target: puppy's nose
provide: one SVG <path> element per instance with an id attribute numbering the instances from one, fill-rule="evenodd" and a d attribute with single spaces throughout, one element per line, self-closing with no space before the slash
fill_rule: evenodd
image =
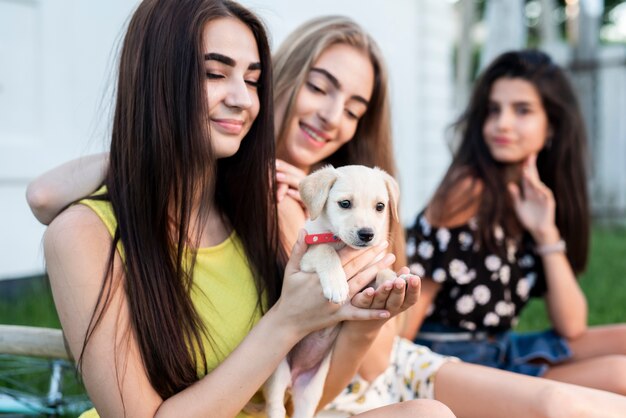
<path id="1" fill-rule="evenodd" d="M 374 235 L 374 231 L 370 228 L 361 228 L 357 233 L 358 237 L 364 242 L 369 242 L 373 239 Z"/>

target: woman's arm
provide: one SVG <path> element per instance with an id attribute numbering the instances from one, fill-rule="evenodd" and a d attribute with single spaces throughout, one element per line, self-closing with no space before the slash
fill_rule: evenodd
<path id="1" fill-rule="evenodd" d="M 305 212 L 299 202 L 290 196 L 285 196 L 281 201 L 277 203 L 280 233 L 281 235 L 281 241 L 285 249 L 290 250 L 293 246 L 297 239 L 298 234 L 305 224 L 306 218 Z"/>
<path id="2" fill-rule="evenodd" d="M 348 304 L 340 306 L 327 303 L 322 296 L 319 281 L 315 275 L 299 272 L 299 261 L 306 248 L 301 237 L 294 249 L 286 273 L 281 298 L 259 322 L 237 348 L 214 370 L 197 383 L 164 401 L 150 385 L 134 335 L 130 330 L 128 306 L 123 285 L 124 278 L 119 255 L 115 257 L 113 287 L 109 306 L 92 336 L 83 356 L 83 378 L 89 394 L 101 417 L 131 416 L 136 417 L 233 417 L 238 413 L 275 369 L 295 343 L 312 331 L 346 320 L 380 319 L 381 310 L 358 309 Z M 102 284 L 111 243 L 110 235 L 97 216 L 86 207 L 79 205 L 66 210 L 52 222 L 45 235 L 44 244 L 49 276 L 57 310 L 72 353 L 78 359 L 83 347 L 84 338 Z M 359 263 L 370 263 L 379 252 L 370 251 Z M 269 340 L 274 343 L 270 346 L 265 343 Z"/>
<path id="3" fill-rule="evenodd" d="M 565 252 L 561 251 L 547 253 L 541 256 L 546 280 L 547 290 L 545 297 L 549 317 L 557 333 L 568 339 L 574 339 L 586 332 L 588 310 L 586 298 L 577 281 Z M 553 245 L 560 241 L 560 235 L 555 226 L 555 231 L 546 235 L 545 239 L 534 238 L 538 246 Z"/>
<path id="4" fill-rule="evenodd" d="M 425 319 L 427 310 L 434 300 L 442 285 L 430 279 L 425 278 L 421 280 L 421 292 L 418 302 L 409 309 L 404 316 L 404 323 L 400 335 L 403 337 L 412 341 L 415 337 Z"/>
<path id="5" fill-rule="evenodd" d="M 108 166 L 108 153 L 102 153 L 76 159 L 63 164 L 44 173 L 31 182 L 27 188 L 26 199 L 35 217 L 42 223 L 48 225 L 64 209 L 73 202 L 92 193 L 103 183 Z"/>
<path id="6" fill-rule="evenodd" d="M 420 291 L 420 281 L 417 276 L 411 275 L 407 279 L 397 278 L 381 284 L 376 290 L 370 288 L 352 298 L 352 304 L 360 307 L 374 309 L 387 309 L 391 315 L 391 320 L 387 319 L 376 321 L 350 321 L 344 323 L 335 343 L 330 369 L 325 384 L 324 394 L 320 403 L 320 408 L 336 397 L 350 382 L 357 372 L 366 379 L 374 379 L 387 368 L 394 339 L 397 334 L 396 321 L 397 315 L 405 311 L 417 301 Z M 408 274 L 408 268 L 404 268 L 399 274 Z M 393 263 L 394 257 L 390 257 L 388 262 Z"/>
<path id="7" fill-rule="evenodd" d="M 555 200 L 551 190 L 540 180 L 536 165 L 536 154 L 528 158 L 524 165 L 522 182 L 523 194 L 517 185 L 510 183 L 509 188 L 518 218 L 527 231 L 532 235 L 541 255 L 546 279 L 547 291 L 545 298 L 550 319 L 557 332 L 565 338 L 573 339 L 585 332 L 587 325 L 587 304 L 586 299 L 577 281 L 564 250 L 555 250 L 555 246 L 560 240 L 560 234 L 555 222 Z M 551 248 L 553 249 L 545 252 L 540 249 Z"/>

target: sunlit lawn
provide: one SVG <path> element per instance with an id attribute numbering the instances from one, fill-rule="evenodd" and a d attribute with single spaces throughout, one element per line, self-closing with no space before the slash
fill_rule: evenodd
<path id="1" fill-rule="evenodd" d="M 580 278 L 581 285 L 588 299 L 589 311 L 589 325 L 595 325 L 622 322 L 626 322 L 626 229 L 594 228 L 592 237 L 590 261 L 586 272 Z M 523 313 L 518 328 L 520 330 L 541 330 L 550 326 L 546 315 L 545 304 L 540 300 L 534 300 Z"/>

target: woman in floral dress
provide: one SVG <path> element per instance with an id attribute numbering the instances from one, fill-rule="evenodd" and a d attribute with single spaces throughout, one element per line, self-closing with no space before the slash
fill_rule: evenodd
<path id="1" fill-rule="evenodd" d="M 587 302 L 575 276 L 586 267 L 589 241 L 589 200 L 586 189 L 585 162 L 585 129 L 575 95 L 564 73 L 546 54 L 536 51 L 521 51 L 502 54 L 486 69 L 476 84 L 468 108 L 456 125 L 461 137 L 460 147 L 433 198 L 408 232 L 407 251 L 412 272 L 424 277 L 421 298 L 410 316 L 404 335 L 442 354 L 456 356 L 467 361 L 533 376 L 538 376 L 624 394 L 626 390 L 626 328 L 623 324 L 598 327 L 587 327 Z M 543 332 L 522 334 L 512 331 L 522 310 L 532 296 L 543 297 L 553 329 Z"/>

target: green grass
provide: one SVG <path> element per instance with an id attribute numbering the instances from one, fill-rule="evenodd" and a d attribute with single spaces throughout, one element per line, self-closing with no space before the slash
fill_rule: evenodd
<path id="1" fill-rule="evenodd" d="M 595 227 L 592 233 L 591 252 L 587 271 L 580 277 L 580 284 L 587 298 L 589 307 L 589 325 L 596 325 L 626 322 L 626 287 L 624 283 L 624 277 L 626 273 L 626 229 L 622 228 L 611 229 L 604 227 Z M 517 330 L 523 331 L 542 330 L 549 328 L 550 324 L 547 315 L 544 302 L 540 298 L 532 301 L 523 312 Z"/>
<path id="2" fill-rule="evenodd" d="M 48 282 L 46 276 L 36 276 L 23 279 L 0 281 L 0 323 L 3 324 L 36 326 L 56 328 L 60 328 L 60 323 L 55 308 Z"/>

